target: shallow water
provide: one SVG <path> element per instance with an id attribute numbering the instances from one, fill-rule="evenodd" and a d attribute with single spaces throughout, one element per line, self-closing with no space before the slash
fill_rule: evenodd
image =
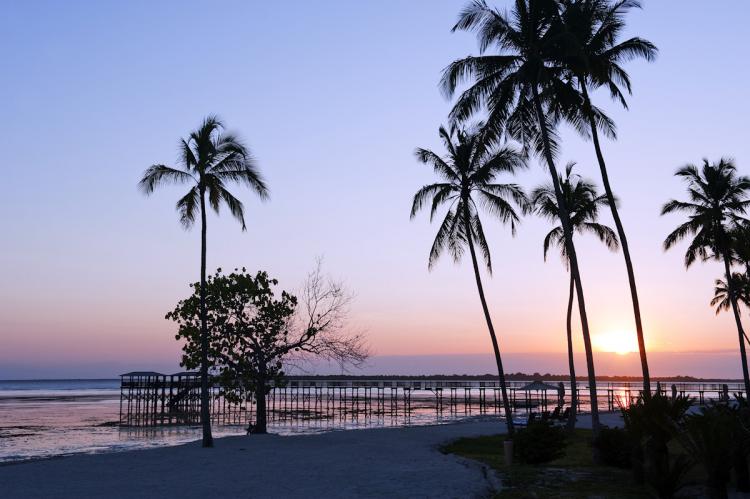
<path id="1" fill-rule="evenodd" d="M 200 427 L 120 428 L 117 424 L 119 420 L 120 400 L 119 380 L 54 380 L 50 381 L 0 381 L 0 463 L 81 453 L 95 453 L 147 448 L 180 444 L 200 439 Z M 269 422 L 269 432 L 286 435 L 348 429 L 443 423 L 461 420 L 461 415 L 439 417 L 431 410 L 415 410 L 408 418 L 403 415 L 394 416 L 342 419 L 305 419 Z M 214 436 L 245 435 L 245 425 L 213 425 Z"/>

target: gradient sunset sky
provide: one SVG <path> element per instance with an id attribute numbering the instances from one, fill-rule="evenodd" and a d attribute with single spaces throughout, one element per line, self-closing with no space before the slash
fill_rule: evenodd
<path id="1" fill-rule="evenodd" d="M 368 372 L 492 372 L 492 364 L 481 367 L 491 349 L 468 259 L 456 266 L 447 258 L 429 273 L 426 259 L 437 227 L 424 215 L 409 221 L 410 198 L 418 188 L 434 179 L 430 170 L 413 159 L 416 146 L 442 151 L 436 132 L 452 106 L 437 90 L 441 70 L 455 58 L 478 53 L 474 35 L 449 32 L 464 1 L 390 1 L 382 2 L 41 2 L 8 2 L 0 19 L 0 51 L 3 60 L 0 148 L 3 152 L 2 241 L 0 252 L 0 377 L 110 376 L 132 368 L 175 370 L 180 350 L 164 314 L 190 292 L 186 284 L 199 278 L 199 230 L 182 231 L 173 205 L 185 188 L 166 188 L 145 199 L 135 187 L 145 168 L 154 163 L 174 163 L 179 138 L 188 134 L 207 114 L 218 113 L 250 146 L 271 189 L 271 202 L 261 203 L 242 187 L 232 189 L 247 205 L 247 233 L 225 213 L 209 217 L 208 267 L 266 269 L 288 289 L 296 289 L 321 254 L 327 270 L 356 292 L 351 324 L 367 332 L 375 358 Z M 684 198 L 684 186 L 672 176 L 677 167 L 706 158 L 733 157 L 742 173 L 750 174 L 747 26 L 750 2 L 650 1 L 629 16 L 629 34 L 648 38 L 661 49 L 656 63 L 634 62 L 627 66 L 635 86 L 629 112 L 616 107 L 602 94 L 595 99 L 617 122 L 620 139 L 603 145 L 633 253 L 654 375 L 740 376 L 737 336 L 729 313 L 716 317 L 708 304 L 722 267 L 716 263 L 697 264 L 686 273 L 683 264 L 684 245 L 664 254 L 661 241 L 682 218 L 658 216 L 661 205 L 672 197 Z M 516 237 L 485 214 L 495 273 L 484 284 L 510 371 L 564 372 L 567 276 L 558 257 L 542 261 L 542 240 L 550 225 L 532 216 L 524 220 Z M 600 335 L 635 335 L 623 259 L 589 238 L 578 238 L 582 271 L 595 346 Z M 592 146 L 565 128 L 559 163 L 576 161 L 580 173 L 600 184 Z M 601 374 L 638 374 L 637 361 L 610 353 L 596 357 Z M 529 190 L 547 178 L 535 160 L 516 180 Z"/>

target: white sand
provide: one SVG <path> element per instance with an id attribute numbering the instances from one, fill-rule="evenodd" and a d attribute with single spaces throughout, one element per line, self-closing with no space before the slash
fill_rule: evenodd
<path id="1" fill-rule="evenodd" d="M 229 437 L 217 439 L 213 449 L 201 449 L 197 442 L 181 446 L 106 454 L 73 456 L 55 459 L 0 466 L 0 498 L 177 498 L 181 499 L 248 498 L 351 498 L 360 497 L 423 498 L 484 497 L 499 484 L 498 478 L 485 467 L 477 463 L 438 452 L 439 446 L 457 438 L 502 433 L 503 426 L 501 422 L 485 420 L 435 426 L 341 431 L 314 435 Z M 603 415 L 603 423 L 612 425 L 619 421 L 618 415 Z M 591 425 L 584 416 L 578 423 L 582 428 Z"/>

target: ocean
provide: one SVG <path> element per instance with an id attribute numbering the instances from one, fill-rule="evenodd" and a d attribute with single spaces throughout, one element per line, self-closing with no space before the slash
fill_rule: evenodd
<path id="1" fill-rule="evenodd" d="M 0 463 L 4 463 L 85 453 L 111 452 L 181 444 L 200 439 L 201 431 L 199 426 L 182 426 L 126 428 L 119 427 L 120 379 L 94 379 L 90 380 L 46 380 L 0 381 Z M 277 421 L 269 421 L 269 432 L 286 435 L 368 427 L 447 423 L 461 417 L 436 418 L 433 411 L 415 411 L 409 418 L 397 417 L 342 420 L 337 421 L 308 419 Z M 213 433 L 216 437 L 247 434 L 243 425 L 213 425 Z"/>
<path id="2" fill-rule="evenodd" d="M 176 444 L 195 440 L 198 434 L 197 429 L 189 428 L 130 431 L 121 430 L 117 425 L 119 417 L 119 379 L 106 380 L 56 380 L 0 381 L 0 463 L 81 453 L 107 452 Z"/>

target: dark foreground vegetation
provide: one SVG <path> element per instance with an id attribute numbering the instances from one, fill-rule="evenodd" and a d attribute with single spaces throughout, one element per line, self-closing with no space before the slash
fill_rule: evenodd
<path id="1" fill-rule="evenodd" d="M 591 442 L 591 431 L 579 429 L 566 439 L 563 456 L 542 464 L 532 464 L 518 463 L 509 466 L 505 464 L 502 452 L 505 436 L 501 435 L 461 439 L 443 448 L 444 452 L 454 453 L 467 458 L 483 462 L 498 472 L 502 479 L 503 489 L 496 494 L 495 498 L 579 498 L 592 496 L 611 498 L 641 498 L 647 494 L 645 487 L 632 482 L 630 473 L 626 470 L 605 466 L 595 466 L 592 461 Z M 520 430 L 519 435 L 527 430 Z"/>
<path id="2" fill-rule="evenodd" d="M 629 407 L 621 409 L 625 428 L 603 428 L 596 439 L 590 430 L 577 429 L 571 432 L 546 421 L 536 422 L 517 432 L 514 442 L 514 464 L 506 464 L 503 453 L 504 435 L 459 440 L 445 447 L 444 451 L 480 461 L 498 471 L 503 481 L 503 488 L 495 496 L 502 498 L 570 498 L 593 497 L 620 498 L 641 497 L 672 498 L 687 497 L 728 498 L 729 491 L 750 492 L 750 473 L 748 467 L 750 452 L 750 409 L 743 398 L 693 409 L 693 400 L 687 397 L 670 397 L 655 395 L 639 400 Z"/>

